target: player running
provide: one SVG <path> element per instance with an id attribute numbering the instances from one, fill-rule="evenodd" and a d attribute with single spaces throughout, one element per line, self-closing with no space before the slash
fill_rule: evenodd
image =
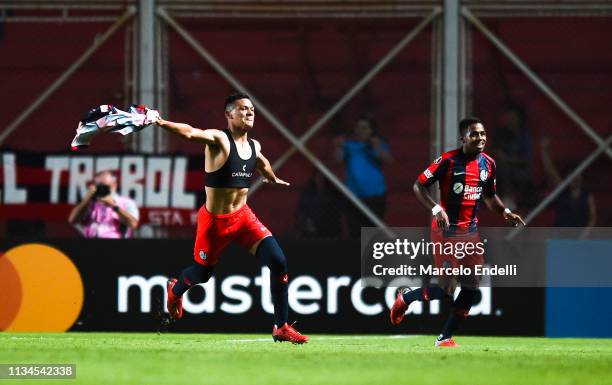
<path id="1" fill-rule="evenodd" d="M 247 194 L 253 172 L 256 168 L 264 178 L 267 183 L 288 186 L 288 183 L 276 177 L 269 162 L 262 153 L 260 143 L 248 137 L 249 131 L 254 127 L 255 109 L 248 95 L 240 92 L 227 97 L 224 105 L 228 128 L 224 130 L 209 129 L 203 130 L 181 123 L 176 123 L 160 119 L 156 121 L 157 125 L 186 139 L 204 144 L 206 203 L 199 209 L 194 252 L 195 263 L 183 270 L 178 279 L 169 279 L 167 286 L 167 309 L 172 320 L 176 320 L 182 317 L 182 295 L 193 286 L 209 280 L 222 252 L 229 243 L 235 242 L 248 250 L 270 269 L 270 282 L 274 311 L 274 323 L 272 335 L 274 341 L 289 341 L 295 344 L 302 344 L 308 342 L 308 337 L 301 334 L 288 324 L 288 280 L 286 258 L 272 234 L 258 219 L 247 204 Z"/>
<path id="2" fill-rule="evenodd" d="M 418 178 L 414 185 L 414 192 L 421 203 L 431 210 L 433 217 L 431 228 L 431 242 L 479 242 L 477 211 L 482 199 L 492 211 L 502 214 L 504 219 L 514 226 L 525 224 L 520 216 L 511 212 L 496 194 L 495 178 L 496 170 L 495 160 L 483 152 L 486 142 L 486 132 L 480 119 L 471 116 L 460 121 L 459 125 L 461 148 L 444 153 L 431 164 Z M 452 304 L 452 310 L 442 332 L 435 342 L 435 346 L 444 347 L 457 347 L 452 335 L 467 316 L 477 294 L 479 285 L 478 276 L 440 276 L 440 286 L 427 286 L 414 290 L 407 288 L 400 288 L 390 313 L 391 323 L 397 325 L 402 321 L 411 302 L 447 299 L 451 300 L 458 282 L 462 284 L 459 294 Z M 482 265 L 484 258 L 483 253 L 475 253 L 459 259 L 452 255 L 434 253 L 433 259 L 436 268 Z M 435 202 L 429 192 L 429 187 L 438 180 L 441 199 L 440 205 Z"/>

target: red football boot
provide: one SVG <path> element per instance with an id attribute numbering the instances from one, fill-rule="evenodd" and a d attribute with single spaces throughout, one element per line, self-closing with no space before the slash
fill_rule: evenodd
<path id="1" fill-rule="evenodd" d="M 396 299 L 390 311 L 390 320 L 393 325 L 399 325 L 402 321 L 404 319 L 405 313 L 408 308 L 408 306 L 405 302 L 402 295 L 407 291 L 412 290 L 408 288 L 398 288 Z"/>
<path id="2" fill-rule="evenodd" d="M 177 320 L 181 318 L 183 314 L 182 302 L 182 298 L 175 295 L 172 290 L 176 283 L 178 279 L 174 278 L 167 281 L 167 308 L 169 315 L 172 320 Z"/>
<path id="3" fill-rule="evenodd" d="M 292 326 L 286 323 L 279 329 L 275 324 L 274 326 L 272 335 L 275 342 L 279 342 L 288 341 L 294 344 L 303 344 L 308 342 L 309 337 L 301 334 L 296 330 Z"/>
<path id="4" fill-rule="evenodd" d="M 441 341 L 436 340 L 435 342 L 435 346 L 437 347 L 441 347 L 456 348 L 460 346 L 451 338 L 447 338 L 449 339 L 439 340 Z"/>

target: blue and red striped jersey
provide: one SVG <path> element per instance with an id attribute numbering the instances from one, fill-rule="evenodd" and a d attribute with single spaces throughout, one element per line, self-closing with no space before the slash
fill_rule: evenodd
<path id="1" fill-rule="evenodd" d="M 423 186 L 428 187 L 437 181 L 439 182 L 441 200 L 440 204 L 449 216 L 450 230 L 462 230 L 475 231 L 478 222 L 477 212 L 481 202 L 482 194 L 489 197 L 495 196 L 496 190 L 495 178 L 496 170 L 495 160 L 483 152 L 474 159 L 468 159 L 460 148 L 443 154 L 432 163 L 418 178 L 418 182 Z M 432 228 L 438 227 L 434 217 Z"/>

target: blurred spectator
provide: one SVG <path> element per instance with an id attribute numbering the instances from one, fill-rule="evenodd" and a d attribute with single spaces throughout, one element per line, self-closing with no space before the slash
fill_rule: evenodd
<path id="1" fill-rule="evenodd" d="M 371 118 L 361 118 L 357 122 L 349 139 L 339 138 L 336 143 L 336 159 L 345 166 L 346 185 L 362 202 L 380 218 L 384 219 L 386 208 L 386 187 L 382 169 L 383 163 L 390 163 L 392 159 L 388 145 L 377 135 L 375 123 Z M 374 225 L 349 201 L 347 209 L 348 232 L 350 237 L 358 237 L 360 233 L 360 228 Z"/>
<path id="2" fill-rule="evenodd" d="M 8 17 L 14 16 L 15 12 L 11 9 L 6 9 L 8 10 L 0 10 L 0 39 L 4 38 L 5 32 L 5 24 L 4 19 Z"/>
<path id="3" fill-rule="evenodd" d="M 95 184 L 90 186 L 83 200 L 73 208 L 69 216 L 69 222 L 78 227 L 85 238 L 127 238 L 131 237 L 139 222 L 139 211 L 135 202 L 131 198 L 117 195 L 117 180 L 111 171 L 101 171 L 95 175 Z"/>
<path id="4" fill-rule="evenodd" d="M 319 172 L 315 172 L 300 196 L 298 204 L 297 217 L 297 236 L 300 238 L 340 238 L 342 234 L 341 217 L 341 202 L 339 198 L 339 193 Z"/>
<path id="5" fill-rule="evenodd" d="M 587 228 L 583 236 L 588 235 L 588 229 L 596 225 L 596 206 L 594 198 L 592 194 L 584 189 L 582 181 L 582 176 L 578 174 L 571 182 L 568 187 L 559 194 L 553 205 L 555 212 L 554 227 L 585 227 Z M 551 185 L 556 186 L 562 183 L 563 179 L 552 159 L 549 152 L 550 142 L 549 138 L 543 138 L 541 142 L 541 154 L 545 173 Z M 569 174 L 574 168 L 568 166 L 565 175 Z"/>
<path id="6" fill-rule="evenodd" d="M 497 178 L 499 182 L 497 187 L 500 194 L 504 196 L 507 206 L 513 209 L 520 205 L 530 207 L 534 205 L 536 198 L 534 187 L 531 180 L 532 144 L 532 139 L 526 124 L 526 115 L 523 107 L 516 105 L 512 105 L 504 113 L 502 119 L 502 126 L 495 128 L 493 132 L 494 141 L 493 152 L 497 165 Z"/>

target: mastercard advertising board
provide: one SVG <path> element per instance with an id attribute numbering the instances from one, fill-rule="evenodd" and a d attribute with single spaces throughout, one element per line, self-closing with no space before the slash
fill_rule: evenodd
<path id="1" fill-rule="evenodd" d="M 70 258 L 61 251 L 51 246 L 38 243 L 27 243 L 5 250 L 0 257 L 0 302 L 0 330 L 9 331 L 66 331 L 74 324 L 82 309 L 84 297 L 84 290 L 83 283 L 80 273 Z"/>
<path id="2" fill-rule="evenodd" d="M 2 239 L 0 245 L 0 332 L 120 331 L 153 332 L 166 330 L 173 332 L 260 332 L 269 328 L 273 310 L 269 287 L 269 272 L 254 256 L 232 244 L 224 253 L 213 277 L 206 283 L 192 288 L 183 299 L 184 317 L 164 330 L 161 321 L 165 317 L 166 280 L 175 277 L 193 261 L 193 241 L 189 239 L 149 239 L 115 240 L 57 239 L 33 240 Z M 394 301 L 395 287 L 373 288 L 362 284 L 359 262 L 351 263 L 348 256 L 360 254 L 359 245 L 352 242 L 279 240 L 289 259 L 289 296 L 290 316 L 312 333 L 398 333 L 388 321 L 389 308 Z M 483 287 L 470 313 L 472 320 L 464 332 L 476 335 L 499 334 L 501 329 L 506 335 L 544 335 L 544 290 L 540 288 L 499 288 Z M 406 324 L 404 331 L 408 333 L 435 333 L 445 319 L 445 309 L 428 304 L 411 308 L 413 322 Z M 533 315 L 527 319 L 523 316 L 526 306 Z M 522 300 L 526 295 L 531 299 L 528 304 Z"/>

